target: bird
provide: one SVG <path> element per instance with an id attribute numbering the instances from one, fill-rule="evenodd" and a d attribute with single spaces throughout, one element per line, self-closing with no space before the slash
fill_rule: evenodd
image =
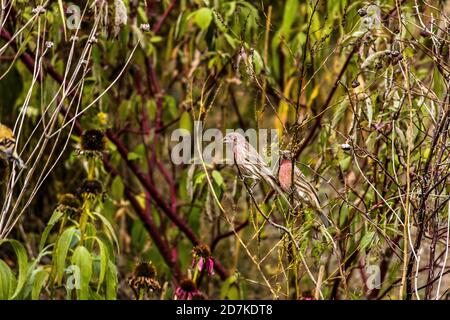
<path id="1" fill-rule="evenodd" d="M 254 183 L 251 188 L 251 189 L 260 181 L 264 181 L 266 182 L 281 195 L 284 197 L 283 191 L 279 187 L 277 178 L 265 161 L 251 144 L 247 142 L 246 138 L 241 134 L 237 132 L 228 133 L 223 139 L 223 142 L 230 145 L 233 153 L 235 163 L 238 167 L 243 177 L 253 179 Z"/>
<path id="2" fill-rule="evenodd" d="M 287 150 L 280 150 L 280 156 L 281 156 L 278 169 L 278 181 L 282 190 L 287 193 L 293 193 L 294 202 L 295 208 L 302 203 L 315 210 L 316 213 L 321 220 L 325 227 L 329 227 L 331 224 L 329 220 L 322 210 L 319 197 L 315 188 L 307 179 L 299 169 L 294 165 L 291 152 Z M 294 168 L 294 174 L 292 177 L 292 168 Z M 294 187 L 292 187 L 292 181 L 294 181 Z"/>
<path id="3" fill-rule="evenodd" d="M 7 126 L 0 123 L 0 155 L 4 157 L 9 161 L 14 163 L 20 168 L 24 168 L 24 163 L 22 159 L 18 155 L 15 147 L 16 145 L 16 140 L 13 131 Z"/>

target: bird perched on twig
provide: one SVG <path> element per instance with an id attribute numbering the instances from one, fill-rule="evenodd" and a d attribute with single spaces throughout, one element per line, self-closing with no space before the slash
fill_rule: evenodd
<path id="1" fill-rule="evenodd" d="M 281 195 L 284 197 L 283 192 L 280 188 L 276 177 L 267 164 L 254 147 L 248 142 L 244 136 L 236 132 L 233 132 L 228 134 L 224 137 L 223 142 L 230 145 L 232 150 L 235 162 L 243 176 L 244 177 L 254 179 L 254 185 L 260 181 L 264 181 L 266 182 Z"/>
<path id="2" fill-rule="evenodd" d="M 323 212 L 320 205 L 320 201 L 316 190 L 303 174 L 293 163 L 292 156 L 290 151 L 280 151 L 281 156 L 278 171 L 278 180 L 281 188 L 284 192 L 289 193 L 293 192 L 294 204 L 295 207 L 303 203 L 309 207 L 313 208 L 325 226 L 326 227 L 330 227 L 330 221 Z M 294 175 L 292 175 L 292 168 L 294 168 Z M 292 181 L 294 181 L 294 185 L 292 188 Z"/>
<path id="3" fill-rule="evenodd" d="M 17 153 L 15 148 L 16 144 L 16 140 L 13 132 L 10 128 L 0 123 L 0 156 L 4 156 L 7 160 L 12 162 L 16 164 L 20 168 L 24 168 L 24 163 Z"/>

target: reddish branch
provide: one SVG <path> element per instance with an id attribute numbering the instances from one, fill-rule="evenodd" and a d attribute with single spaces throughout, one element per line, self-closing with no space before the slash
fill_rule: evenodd
<path id="1" fill-rule="evenodd" d="M 152 30 L 155 34 L 157 34 L 161 28 L 166 19 L 174 7 L 176 2 L 176 0 L 172 0 L 171 2 L 163 14 L 157 22 Z"/>
<path id="2" fill-rule="evenodd" d="M 171 250 L 167 242 L 163 240 L 159 233 L 158 227 L 156 225 L 151 215 L 147 214 L 128 187 L 123 190 L 126 196 L 148 231 L 154 242 L 167 264 L 173 272 L 176 279 L 180 279 L 182 274 L 181 272 L 175 256 L 171 254 Z M 112 177 L 118 176 L 119 174 L 117 170 L 110 163 L 105 157 L 103 160 L 105 167 L 110 173 Z"/>

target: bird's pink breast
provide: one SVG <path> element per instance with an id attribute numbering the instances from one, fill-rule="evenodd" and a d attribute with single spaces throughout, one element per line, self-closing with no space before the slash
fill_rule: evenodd
<path id="1" fill-rule="evenodd" d="M 281 162 L 279 170 L 279 180 L 281 188 L 285 191 L 289 190 L 291 186 L 292 176 L 291 177 L 292 169 L 292 165 L 291 161 L 285 159 L 281 161 Z"/>

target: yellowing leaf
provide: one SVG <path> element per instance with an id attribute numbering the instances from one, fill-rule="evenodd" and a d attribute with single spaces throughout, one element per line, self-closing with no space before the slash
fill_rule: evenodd
<path id="1" fill-rule="evenodd" d="M 289 111 L 289 105 L 286 101 L 282 100 L 281 100 L 279 104 L 278 111 L 278 117 L 275 117 L 274 121 L 274 125 L 276 129 L 282 130 L 286 123 L 288 119 Z M 291 78 L 287 83 L 285 87 L 285 89 L 283 93 L 285 97 L 288 97 L 293 83 L 294 78 Z"/>

